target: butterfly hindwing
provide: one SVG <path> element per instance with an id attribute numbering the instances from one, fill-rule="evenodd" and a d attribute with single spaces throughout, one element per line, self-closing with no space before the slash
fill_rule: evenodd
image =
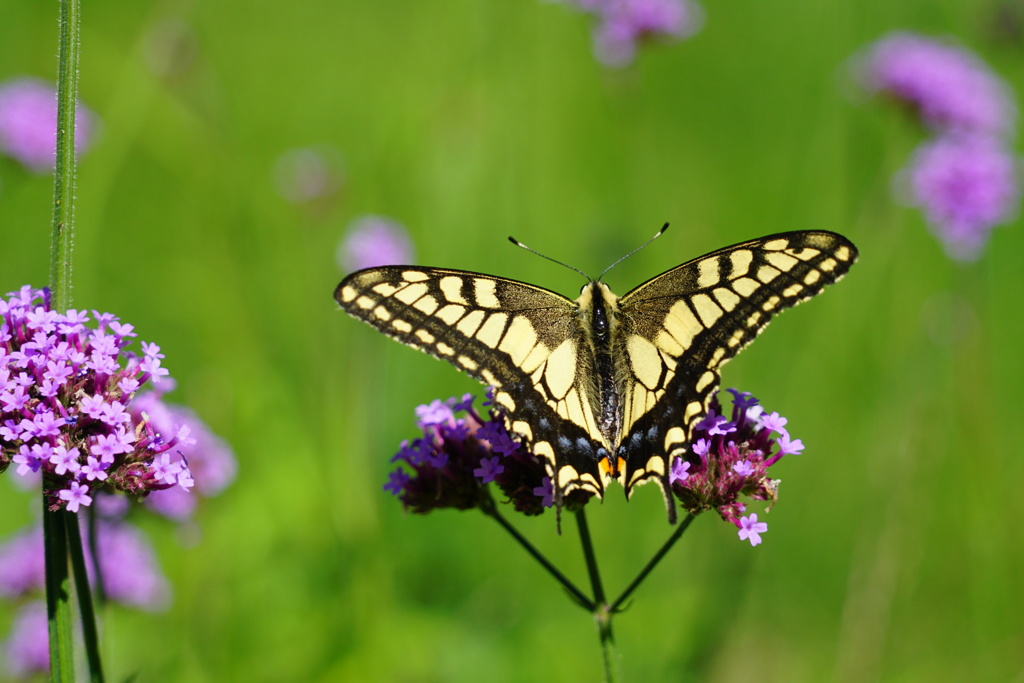
<path id="1" fill-rule="evenodd" d="M 620 453 L 625 459 L 624 483 L 627 490 L 653 477 L 668 495 L 668 470 L 673 457 L 687 450 L 693 427 L 706 413 L 711 398 L 718 389 L 720 368 L 751 342 L 777 313 L 814 296 L 845 274 L 857 256 L 855 247 L 843 236 L 825 231 L 803 231 L 773 235 L 723 248 L 670 270 L 638 286 L 619 300 L 621 355 L 633 376 L 624 398 L 623 438 Z"/>
<path id="2" fill-rule="evenodd" d="M 601 496 L 606 482 L 597 465 L 608 449 L 593 437 L 597 432 L 588 384 L 592 371 L 588 354 L 583 351 L 586 337 L 575 302 L 543 288 L 503 278 L 457 270 L 395 266 L 366 269 L 349 275 L 338 287 L 334 297 L 347 312 L 401 342 L 449 362 L 468 375 L 495 388 L 495 402 L 502 408 L 510 430 L 548 464 L 557 503 L 569 491 L 580 487 Z"/>

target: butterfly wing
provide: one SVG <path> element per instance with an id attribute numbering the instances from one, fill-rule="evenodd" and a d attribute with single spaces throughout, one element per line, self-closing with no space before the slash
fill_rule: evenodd
<path id="1" fill-rule="evenodd" d="M 335 290 L 335 298 L 346 312 L 405 344 L 447 361 L 482 383 L 495 387 L 495 402 L 502 407 L 509 429 L 546 462 L 554 487 L 556 504 L 573 489 L 584 489 L 601 497 L 607 478 L 597 464 L 606 453 L 594 420 L 592 402 L 592 353 L 588 354 L 577 304 L 559 294 L 528 284 L 483 274 L 448 269 L 393 266 L 361 270 L 346 277 Z"/>
<path id="2" fill-rule="evenodd" d="M 771 235 L 720 249 L 676 267 L 636 287 L 619 300 L 619 326 L 615 354 L 623 366 L 620 372 L 629 379 L 622 383 L 622 435 L 618 455 L 625 463 L 622 481 L 628 496 L 634 486 L 653 479 L 659 483 L 673 512 L 669 488 L 669 468 L 673 457 L 687 451 L 694 425 L 705 415 L 711 398 L 718 389 L 720 368 L 755 338 L 775 314 L 819 294 L 824 287 L 840 279 L 855 261 L 858 251 L 846 237 L 827 231 L 801 231 Z"/>

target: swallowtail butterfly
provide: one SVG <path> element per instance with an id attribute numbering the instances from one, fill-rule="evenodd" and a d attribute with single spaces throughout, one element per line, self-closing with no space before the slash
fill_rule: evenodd
<path id="1" fill-rule="evenodd" d="M 701 419 L 719 385 L 720 368 L 756 337 L 776 313 L 812 297 L 845 274 L 857 258 L 856 246 L 839 234 L 823 231 L 798 231 L 771 235 L 719 249 L 662 273 L 618 298 L 600 278 L 587 283 L 575 301 L 543 288 L 495 276 L 466 271 L 410 266 L 389 266 L 364 269 L 347 276 L 336 288 L 335 297 L 343 310 L 401 342 L 445 361 L 492 388 L 510 431 L 547 464 L 557 505 L 572 490 L 581 489 L 601 497 L 611 479 L 620 481 L 628 498 L 635 486 L 654 479 L 661 487 L 674 520 L 669 484 L 670 462 L 688 449 L 692 427 Z"/>

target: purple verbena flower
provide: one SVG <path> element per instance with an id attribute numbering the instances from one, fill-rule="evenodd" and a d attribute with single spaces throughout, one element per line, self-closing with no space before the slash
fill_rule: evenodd
<path id="1" fill-rule="evenodd" d="M 544 461 L 525 450 L 508 431 L 503 416 L 494 410 L 486 419 L 473 408 L 471 396 L 463 396 L 461 400 L 436 401 L 417 410 L 422 437 L 404 443 L 391 461 L 401 463 L 400 469 L 391 472 L 384 488 L 400 499 L 406 508 L 418 513 L 424 513 L 441 508 L 468 509 L 483 506 L 490 498 L 486 484 L 494 481 L 518 511 L 528 515 L 538 515 L 553 504 L 555 493 Z M 592 496 L 588 493 L 575 491 L 561 504 L 576 506 L 584 504 Z"/>
<path id="2" fill-rule="evenodd" d="M 412 243 L 405 229 L 395 221 L 384 217 L 369 215 L 353 221 L 338 248 L 337 257 L 339 265 L 347 272 L 377 266 L 407 264 L 413 260 Z"/>
<path id="3" fill-rule="evenodd" d="M 748 540 L 753 547 L 761 543 L 760 534 L 765 533 L 768 527 L 767 523 L 757 521 L 758 517 L 756 513 L 752 513 L 749 517 L 742 517 L 740 520 L 740 528 L 738 535 L 741 540 Z"/>
<path id="4" fill-rule="evenodd" d="M 762 413 L 759 418 L 760 428 L 775 432 L 781 435 L 789 435 L 784 426 L 788 423 L 788 419 L 783 417 L 777 412 L 773 412 L 769 414 Z"/>
<path id="5" fill-rule="evenodd" d="M 792 442 L 787 434 L 783 434 L 776 439 L 776 444 L 779 448 L 779 456 L 790 454 L 791 455 L 800 454 L 805 446 L 800 439 L 792 440 Z"/>
<path id="6" fill-rule="evenodd" d="M 481 483 L 485 484 L 489 483 L 495 479 L 497 475 L 501 474 L 504 470 L 504 466 L 500 462 L 501 458 L 498 456 L 484 457 L 480 459 L 480 467 L 473 469 L 473 475 L 480 479 Z"/>
<path id="7" fill-rule="evenodd" d="M 857 60 L 861 81 L 868 90 L 886 94 L 913 107 L 930 127 L 943 131 L 969 131 L 992 135 L 1010 135 L 1015 125 L 1016 111 L 1010 91 L 1004 82 L 970 51 L 946 42 L 906 32 L 898 32 L 886 36 L 875 43 Z"/>
<path id="8" fill-rule="evenodd" d="M 50 508 L 65 506 L 71 511 L 91 504 L 95 493 L 119 491 L 138 496 L 173 486 L 188 490 L 193 481 L 187 462 L 179 454 L 194 443 L 183 423 L 164 435 L 156 433 L 149 415 L 131 412 L 134 393 L 126 393 L 124 388 L 141 386 L 146 380 L 167 374 L 158 364 L 162 355 L 156 345 L 143 343 L 144 360 L 125 348 L 135 333 L 112 314 L 93 312 L 98 326 L 94 329 L 85 326 L 88 316 L 73 310 L 68 316 L 52 310 L 48 291 L 25 287 L 0 301 L 0 441 L 0 473 L 14 463 L 19 477 L 42 474 Z"/>
<path id="9" fill-rule="evenodd" d="M 415 412 L 420 426 L 450 424 L 454 422 L 454 417 L 452 408 L 447 403 L 439 399 L 435 399 L 429 404 L 420 405 L 416 407 Z"/>
<path id="10" fill-rule="evenodd" d="M 910 165 L 900 177 L 900 186 L 910 202 L 923 210 L 931 228 L 941 240 L 950 256 L 958 260 L 972 260 L 979 257 L 993 227 L 1013 220 L 1020 200 L 1020 183 L 1015 159 L 1000 142 L 991 137 L 979 135 L 947 134 L 925 144 L 916 152 Z"/>
<path id="11" fill-rule="evenodd" d="M 754 472 L 754 468 L 750 462 L 750 461 L 744 459 L 737 462 L 732 466 L 734 472 L 742 477 L 746 477 L 750 475 Z"/>
<path id="12" fill-rule="evenodd" d="M 684 481 L 689 476 L 688 471 L 691 466 L 691 463 L 677 456 L 674 460 L 671 468 L 669 482 L 673 484 Z"/>
<path id="13" fill-rule="evenodd" d="M 542 507 L 548 508 L 553 505 L 553 496 L 554 492 L 551 478 L 549 476 L 545 476 L 542 481 L 541 485 L 533 489 L 534 495 L 541 498 L 541 503 Z"/>
<path id="14" fill-rule="evenodd" d="M 389 492 L 396 496 L 400 497 L 406 484 L 411 479 L 410 475 L 404 470 L 399 468 L 390 472 L 388 481 L 383 487 L 384 490 Z"/>
<path id="15" fill-rule="evenodd" d="M 785 431 L 786 419 L 777 413 L 765 413 L 749 394 L 732 391 L 734 398 L 731 423 L 722 415 L 718 395 L 712 399 L 706 416 L 695 425 L 691 440 L 691 456 L 680 456 L 673 461 L 669 479 L 671 489 L 687 511 L 694 514 L 713 509 L 725 520 L 745 530 L 743 516 L 746 508 L 740 497 L 769 501 L 769 507 L 777 499 L 778 481 L 768 477 L 767 470 L 785 454 L 799 452 L 804 446 L 797 440 L 791 440 Z M 773 438 L 773 432 L 781 431 L 781 435 Z"/>
<path id="16" fill-rule="evenodd" d="M 34 172 L 42 173 L 54 169 L 56 153 L 57 103 L 55 87 L 39 79 L 23 77 L 9 80 L 0 85 L 0 152 L 12 157 Z M 90 142 L 94 115 L 80 103 L 76 106 L 75 144 L 76 154 L 80 155 Z"/>
<path id="17" fill-rule="evenodd" d="M 66 506 L 69 512 L 76 513 L 81 505 L 87 506 L 91 504 L 93 499 L 88 494 L 90 488 L 86 485 L 79 484 L 77 481 L 71 481 L 68 489 L 63 489 L 58 492 L 58 495 L 61 500 L 66 501 Z"/>

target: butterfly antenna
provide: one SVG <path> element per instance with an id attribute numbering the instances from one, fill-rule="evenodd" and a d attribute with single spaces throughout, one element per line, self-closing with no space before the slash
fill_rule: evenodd
<path id="1" fill-rule="evenodd" d="M 592 279 L 583 271 L 573 266 L 569 265 L 537 251 L 517 240 L 514 237 L 510 236 L 508 238 L 511 243 L 547 260 L 570 269 L 582 275 L 589 281 Z"/>
<path id="2" fill-rule="evenodd" d="M 597 279 L 599 282 L 604 276 L 604 275 L 617 265 L 647 246 L 665 232 L 670 224 L 666 222 L 656 234 L 641 245 L 625 255 L 621 257 L 605 269 Z"/>

